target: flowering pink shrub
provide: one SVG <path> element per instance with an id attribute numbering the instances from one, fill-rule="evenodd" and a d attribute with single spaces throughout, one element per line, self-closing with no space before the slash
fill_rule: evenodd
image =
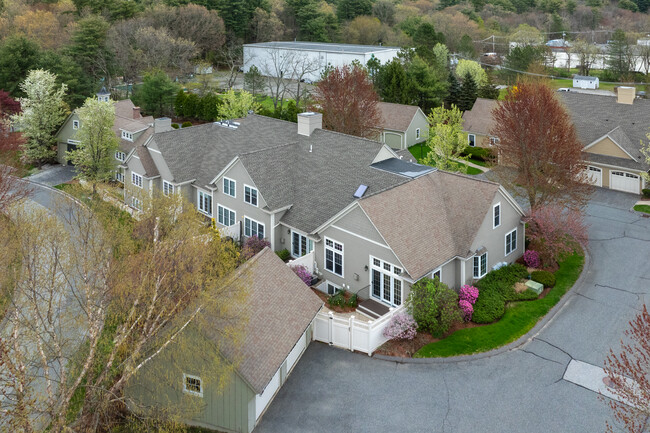
<path id="1" fill-rule="evenodd" d="M 265 239 L 262 239 L 256 236 L 251 236 L 246 239 L 243 245 L 241 254 L 243 259 L 247 260 L 251 258 L 261 251 L 266 247 L 270 247 L 270 242 Z"/>
<path id="2" fill-rule="evenodd" d="M 463 285 L 459 292 L 459 299 L 462 301 L 466 301 L 472 305 L 475 303 L 478 298 L 479 294 L 479 289 L 473 286 L 467 285 Z"/>
<path id="3" fill-rule="evenodd" d="M 533 250 L 526 250 L 523 257 L 524 257 L 524 261 L 527 266 L 531 268 L 539 268 L 541 264 L 540 258 L 538 252 Z"/>
<path id="4" fill-rule="evenodd" d="M 384 328 L 383 335 L 390 339 L 411 340 L 417 335 L 417 324 L 414 319 L 405 313 L 401 313 L 393 316 L 387 326 Z"/>
<path id="5" fill-rule="evenodd" d="M 468 323 L 472 318 L 472 316 L 474 311 L 473 307 L 471 303 L 465 300 L 460 300 L 459 302 L 459 306 L 462 312 L 464 320 Z"/>
<path id="6" fill-rule="evenodd" d="M 306 267 L 301 265 L 297 265 L 295 266 L 291 266 L 291 268 L 296 275 L 301 278 L 301 279 L 305 284 L 309 286 L 311 283 L 312 278 L 312 274 L 308 271 Z"/>

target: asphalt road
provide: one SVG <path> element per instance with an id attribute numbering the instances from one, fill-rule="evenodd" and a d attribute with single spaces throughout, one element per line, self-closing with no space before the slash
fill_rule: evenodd
<path id="1" fill-rule="evenodd" d="M 312 343 L 263 417 L 255 432 L 412 432 L 523 432 L 527 433 L 570 432 L 602 432 L 611 413 L 595 392 L 562 379 L 569 361 L 575 359 L 602 367 L 610 347 L 617 349 L 623 332 L 649 293 L 650 270 L 647 265 L 650 235 L 650 219 L 629 210 L 637 198 L 631 195 L 599 189 L 588 206 L 591 263 L 581 284 L 571 292 L 567 303 L 545 327 L 526 344 L 516 349 L 489 357 L 436 364 L 401 364 L 380 360 L 330 347 L 321 343 Z"/>

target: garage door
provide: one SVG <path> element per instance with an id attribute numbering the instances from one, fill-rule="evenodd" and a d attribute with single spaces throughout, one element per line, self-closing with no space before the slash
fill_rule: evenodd
<path id="1" fill-rule="evenodd" d="M 611 171 L 610 188 L 616 190 L 628 192 L 638 194 L 640 189 L 640 180 L 639 176 L 631 173 L 619 171 Z"/>
<path id="2" fill-rule="evenodd" d="M 590 183 L 596 186 L 602 186 L 602 169 L 598 168 L 599 167 L 588 166 L 586 170 L 586 174 L 589 182 Z"/>

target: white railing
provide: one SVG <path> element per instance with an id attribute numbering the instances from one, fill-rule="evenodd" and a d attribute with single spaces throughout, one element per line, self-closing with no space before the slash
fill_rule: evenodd
<path id="1" fill-rule="evenodd" d="M 240 226 L 240 222 L 238 222 L 230 226 L 220 229 L 221 236 L 226 238 L 229 237 L 233 239 L 235 241 L 239 241 L 240 239 L 240 233 L 241 229 Z"/>
<path id="2" fill-rule="evenodd" d="M 354 316 L 344 317 L 337 314 L 331 311 L 322 311 L 318 313 L 314 321 L 314 326 L 313 339 L 352 351 L 367 353 L 370 357 L 378 347 L 385 343 L 388 339 L 383 334 L 384 329 L 395 314 L 403 311 L 404 307 L 402 306 L 397 308 L 391 308 L 389 313 L 374 321 L 366 322 L 358 320 Z"/>
<path id="3" fill-rule="evenodd" d="M 313 276 L 314 272 L 314 251 L 311 252 L 301 257 L 291 261 L 287 262 L 287 266 L 304 266 Z"/>

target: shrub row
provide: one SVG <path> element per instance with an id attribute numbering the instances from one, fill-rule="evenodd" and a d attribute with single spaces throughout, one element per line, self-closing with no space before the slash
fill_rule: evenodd
<path id="1" fill-rule="evenodd" d="M 466 147 L 462 155 L 466 156 L 487 162 L 491 161 L 493 158 L 493 154 L 492 150 L 488 148 L 476 147 Z"/>
<path id="2" fill-rule="evenodd" d="M 531 273 L 531 278 L 532 280 L 544 285 L 544 287 L 555 287 L 556 279 L 554 274 L 550 272 L 542 270 L 538 270 L 540 271 L 535 271 Z"/>
<path id="3" fill-rule="evenodd" d="M 515 283 L 529 275 L 526 267 L 517 263 L 512 264 L 490 272 L 476 284 L 479 290 L 479 296 L 474 306 L 473 321 L 477 323 L 491 323 L 501 318 L 505 311 L 505 306 L 506 302 L 519 300 L 530 299 L 532 295 L 526 291 L 522 293 L 517 293 L 514 289 Z"/>

